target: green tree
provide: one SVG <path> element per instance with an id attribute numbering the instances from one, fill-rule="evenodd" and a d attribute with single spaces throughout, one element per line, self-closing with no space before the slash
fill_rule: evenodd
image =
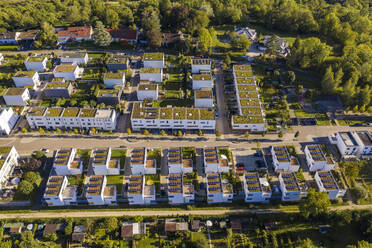
<path id="1" fill-rule="evenodd" d="M 151 29 L 151 30 L 146 31 L 146 38 L 150 47 L 160 47 L 162 43 L 162 35 L 160 31 L 160 30 L 155 29 Z"/>
<path id="2" fill-rule="evenodd" d="M 22 128 L 22 133 L 27 133 L 29 131 L 25 128 Z"/>
<path id="3" fill-rule="evenodd" d="M 352 110 L 354 114 L 355 113 L 358 112 L 359 106 L 357 105 L 355 105 Z"/>
<path id="4" fill-rule="evenodd" d="M 39 132 L 40 134 L 44 134 L 45 132 L 43 128 L 39 128 Z"/>
<path id="5" fill-rule="evenodd" d="M 299 206 L 300 212 L 305 218 L 314 217 L 319 217 L 320 215 L 327 214 L 328 212 L 328 207 L 330 206 L 330 202 L 328 196 L 326 192 L 316 192 L 314 188 L 310 188 L 312 189 L 309 189 L 307 199 L 305 199 L 301 201 Z"/>
<path id="6" fill-rule="evenodd" d="M 202 130 L 199 130 L 198 132 L 198 136 L 203 136 L 204 135 Z"/>
<path id="7" fill-rule="evenodd" d="M 287 74 L 287 79 L 289 83 L 293 84 L 295 82 L 296 78 L 295 73 L 292 71 L 288 71 Z"/>
<path id="8" fill-rule="evenodd" d="M 40 247 L 39 242 L 38 243 L 35 239 L 34 241 L 33 233 L 30 231 L 26 231 L 21 233 L 21 241 L 19 245 L 20 248 L 36 248 Z"/>
<path id="9" fill-rule="evenodd" d="M 178 137 L 182 137 L 183 135 L 182 131 L 178 131 L 177 135 Z"/>
<path id="10" fill-rule="evenodd" d="M 102 228 L 105 228 L 107 232 L 111 233 L 112 232 L 118 228 L 118 221 L 116 217 L 107 217 L 109 218 L 105 218 L 103 224 Z"/>
<path id="11" fill-rule="evenodd" d="M 247 131 L 244 133 L 244 137 L 248 139 L 249 137 L 249 132 Z"/>
<path id="12" fill-rule="evenodd" d="M 296 246 L 296 248 L 317 248 L 317 246 L 313 244 L 312 240 L 308 238 L 305 239 L 300 241 L 300 242 L 299 246 Z"/>
<path id="13" fill-rule="evenodd" d="M 55 28 L 50 24 L 47 22 L 43 22 L 41 25 L 41 29 L 39 33 L 36 38 L 36 41 L 39 41 L 33 44 L 34 48 L 37 49 L 48 47 L 55 48 L 57 44 L 57 33 L 55 32 Z M 50 67 L 48 66 L 47 66 L 48 68 Z"/>
<path id="14" fill-rule="evenodd" d="M 351 187 L 351 191 L 353 195 L 356 199 L 357 200 L 364 199 L 368 196 L 368 192 L 364 187 L 356 186 L 352 188 Z"/>
<path id="15" fill-rule="evenodd" d="M 199 41 L 199 47 L 200 51 L 206 53 L 211 49 L 212 43 L 212 38 L 208 30 L 209 29 L 203 28 L 199 30 L 199 37 L 198 35 Z"/>
<path id="16" fill-rule="evenodd" d="M 69 218 L 67 219 L 66 220 L 65 235 L 71 235 L 73 231 L 73 223 L 72 219 Z"/>
<path id="17" fill-rule="evenodd" d="M 280 132 L 278 134 L 278 138 L 282 138 L 283 136 L 283 131 L 281 129 Z"/>
<path id="18" fill-rule="evenodd" d="M 216 137 L 219 137 L 217 138 L 221 137 L 221 133 L 218 129 L 216 132 Z"/>
<path id="19" fill-rule="evenodd" d="M 295 138 L 299 138 L 298 137 L 300 133 L 301 132 L 297 131 L 296 132 L 294 136 Z"/>
<path id="20" fill-rule="evenodd" d="M 38 187 L 40 184 L 42 180 L 41 176 L 40 175 L 38 172 L 30 171 L 31 172 L 26 172 L 24 176 L 24 180 L 25 180 Z"/>
<path id="21" fill-rule="evenodd" d="M 112 41 L 112 38 L 109 32 L 107 32 L 105 27 L 101 21 L 97 21 L 95 27 L 94 32 L 92 36 L 92 39 L 95 45 L 102 47 L 106 47 L 110 45 Z"/>
<path id="22" fill-rule="evenodd" d="M 132 134 L 132 132 L 131 128 L 127 128 L 127 134 L 130 135 Z"/>
<path id="23" fill-rule="evenodd" d="M 324 94 L 328 94 L 330 95 L 334 94 L 338 85 L 334 78 L 334 74 L 331 66 L 329 66 L 326 70 L 325 74 L 323 76 L 321 83 L 322 91 Z"/>
<path id="24" fill-rule="evenodd" d="M 143 132 L 144 135 L 148 136 L 150 133 L 146 128 Z"/>
<path id="25" fill-rule="evenodd" d="M 115 10 L 111 9 L 106 9 L 105 12 L 105 24 L 109 27 L 113 29 L 117 29 L 119 25 L 120 21 L 120 18 L 118 14 Z"/>
<path id="26" fill-rule="evenodd" d="M 359 108 L 359 112 L 362 113 L 364 113 L 366 111 L 366 107 L 367 106 L 363 105 Z"/>
<path id="27" fill-rule="evenodd" d="M 201 235 L 196 235 L 193 237 L 192 235 L 192 247 L 195 248 L 208 248 L 209 246 L 208 240 L 207 239 L 205 235 L 203 234 L 199 234 Z"/>
<path id="28" fill-rule="evenodd" d="M 34 189 L 34 188 L 33 184 L 26 180 L 22 180 L 19 184 L 18 187 L 18 191 L 22 194 L 24 195 L 28 195 L 32 193 Z"/>
<path id="29" fill-rule="evenodd" d="M 230 67 L 231 63 L 231 58 L 229 54 L 227 52 L 224 57 L 224 64 L 228 69 Z"/>
<path id="30" fill-rule="evenodd" d="M 165 136 L 166 134 L 165 130 L 161 130 L 160 133 L 161 136 Z"/>

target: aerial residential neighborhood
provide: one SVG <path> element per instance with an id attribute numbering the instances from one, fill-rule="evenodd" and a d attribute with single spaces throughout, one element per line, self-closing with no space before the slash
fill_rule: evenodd
<path id="1" fill-rule="evenodd" d="M 371 4 L 365 0 L 341 1 L 312 0 L 302 1 L 238 0 L 234 1 L 126 0 L 87 0 L 69 1 L 47 0 L 7 0 L 0 3 L 0 247 L 31 248 L 125 247 L 148 248 L 162 247 L 189 248 L 279 248 L 363 248 L 372 246 L 372 34 Z"/>

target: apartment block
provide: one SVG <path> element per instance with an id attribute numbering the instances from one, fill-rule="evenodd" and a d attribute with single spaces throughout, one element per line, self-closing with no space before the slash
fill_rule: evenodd
<path id="1" fill-rule="evenodd" d="M 155 186 L 154 184 L 150 185 L 147 184 L 144 175 L 132 175 L 129 177 L 128 188 L 127 193 L 130 206 L 131 205 L 144 205 L 151 204 L 155 203 L 155 197 L 156 193 L 155 190 Z"/>
<path id="2" fill-rule="evenodd" d="M 68 181 L 66 176 L 50 176 L 48 179 L 43 197 L 43 201 L 49 206 L 63 206 L 74 205 L 77 203 L 76 200 L 76 190 L 77 190 L 76 186 L 68 186 Z"/>
<path id="3" fill-rule="evenodd" d="M 334 199 L 345 196 L 346 190 L 339 187 L 333 176 L 331 171 L 317 171 L 315 174 L 315 180 L 317 184 L 318 188 L 320 192 L 326 192 L 328 195 L 329 199 Z"/>
<path id="4" fill-rule="evenodd" d="M 93 150 L 92 158 L 92 162 L 91 165 L 93 169 L 94 175 L 119 175 L 120 173 L 120 159 L 115 159 L 111 158 L 111 148 L 97 148 Z"/>
<path id="5" fill-rule="evenodd" d="M 111 71 L 116 72 L 129 69 L 129 60 L 126 56 L 116 55 L 112 55 L 111 59 L 110 57 L 106 64 L 108 70 Z"/>
<path id="6" fill-rule="evenodd" d="M 131 125 L 133 130 L 138 131 L 146 129 L 149 130 L 215 130 L 216 121 L 215 120 L 215 114 L 213 109 L 197 108 L 169 107 L 148 107 L 143 104 L 139 102 L 135 102 L 133 108 L 131 116 Z"/>
<path id="7" fill-rule="evenodd" d="M 304 150 L 306 161 L 309 167 L 309 170 L 313 172 L 321 170 L 322 171 L 329 171 L 333 169 L 335 165 L 335 161 L 330 157 L 325 155 L 325 154 L 320 145 L 316 144 L 314 145 L 307 145 Z"/>
<path id="8" fill-rule="evenodd" d="M 96 176 L 91 176 L 87 178 L 86 177 L 86 182 L 85 186 L 84 195 L 87 200 L 89 205 L 116 205 L 117 190 L 115 185 L 107 185 L 107 180 L 106 176 L 98 176 L 94 175 Z"/>
<path id="9" fill-rule="evenodd" d="M 104 84 L 105 84 L 107 88 L 113 88 L 116 86 L 118 86 L 123 87 L 125 83 L 125 73 L 121 72 L 113 73 L 115 72 L 107 72 L 109 73 L 105 73 L 103 78 Z"/>
<path id="10" fill-rule="evenodd" d="M 32 107 L 28 112 L 26 116 L 27 121 L 31 128 L 36 129 L 43 128 L 52 129 L 61 128 L 72 129 L 76 128 L 87 129 L 95 128 L 101 130 L 115 130 L 116 126 L 117 116 L 115 110 L 109 109 L 90 109 L 68 108 L 58 108 Z"/>
<path id="11" fill-rule="evenodd" d="M 141 148 L 134 148 L 131 152 L 130 164 L 132 176 L 133 175 L 155 174 L 156 174 L 156 169 L 157 165 L 156 163 L 156 159 L 149 159 L 147 156 L 147 148 L 143 147 L 139 147 Z"/>
<path id="12" fill-rule="evenodd" d="M 272 157 L 273 165 L 275 172 L 296 172 L 299 170 L 300 166 L 299 162 L 296 157 L 290 155 L 288 151 L 286 146 L 272 146 L 271 149 L 271 153 Z"/>
<path id="13" fill-rule="evenodd" d="M 160 83 L 163 81 L 163 69 L 159 68 L 142 68 L 140 71 L 140 80 L 143 81 L 151 81 L 155 82 Z"/>
<path id="14" fill-rule="evenodd" d="M 71 83 L 72 82 L 65 82 L 64 78 L 54 78 L 52 82 L 48 82 L 45 87 L 43 91 L 44 96 L 48 98 L 70 98 L 70 97 L 73 92 L 74 88 Z"/>
<path id="15" fill-rule="evenodd" d="M 193 171 L 193 163 L 192 159 L 183 159 L 183 156 L 182 147 L 172 147 L 167 149 L 167 161 L 169 174 L 173 174 L 178 173 L 176 174 L 183 173 L 192 173 Z"/>
<path id="16" fill-rule="evenodd" d="M 84 68 L 80 68 L 77 64 L 73 63 L 65 63 L 67 64 L 63 64 L 56 66 L 53 72 L 54 77 L 59 78 L 64 78 L 65 80 L 69 80 L 73 81 L 81 78 L 84 70 Z"/>
<path id="17" fill-rule="evenodd" d="M 148 100 L 157 100 L 158 98 L 158 85 L 150 82 L 147 83 L 145 80 L 146 83 L 142 82 L 138 85 L 137 92 L 137 98 L 139 101 Z"/>
<path id="18" fill-rule="evenodd" d="M 370 158 L 372 154 L 372 135 L 370 132 L 366 131 L 357 131 L 353 133 L 354 138 L 355 136 L 355 141 L 357 142 L 358 146 L 358 153 L 357 153 L 360 158 L 365 158 L 370 159 Z"/>
<path id="19" fill-rule="evenodd" d="M 245 174 L 243 177 L 243 186 L 245 194 L 245 202 L 247 203 L 258 202 L 262 202 L 266 203 L 270 200 L 272 193 L 269 182 L 268 182 L 266 178 L 259 178 L 259 176 L 257 172 L 250 172 Z"/>
<path id="20" fill-rule="evenodd" d="M 58 176 L 74 175 L 78 175 L 82 174 L 83 170 L 83 162 L 81 158 L 80 154 L 78 154 L 75 148 L 63 148 L 56 151 L 53 162 L 53 169 Z"/>
<path id="21" fill-rule="evenodd" d="M 164 55 L 163 53 L 145 53 L 143 57 L 143 62 L 144 68 L 165 68 Z"/>
<path id="22" fill-rule="evenodd" d="M 212 108 L 214 105 L 214 101 L 213 94 L 211 89 L 207 89 L 209 90 L 200 90 L 194 91 L 194 106 L 197 107 L 201 107 Z"/>
<path id="23" fill-rule="evenodd" d="M 229 164 L 227 159 L 220 156 L 217 147 L 205 147 L 207 148 L 203 148 L 203 159 L 204 163 L 205 173 L 228 173 L 229 171 Z"/>
<path id="24" fill-rule="evenodd" d="M 211 71 L 212 67 L 211 69 L 212 61 L 209 59 L 192 59 L 191 62 L 191 66 L 192 72 L 193 74 L 197 74 L 209 71 Z"/>
<path id="25" fill-rule="evenodd" d="M 64 63 L 74 63 L 80 65 L 84 65 L 88 64 L 89 59 L 88 55 L 89 54 L 84 52 L 80 53 L 76 52 L 77 53 L 63 53 L 60 58 L 61 62 Z"/>
<path id="26" fill-rule="evenodd" d="M 343 157 L 346 157 L 352 155 L 357 155 L 359 147 L 358 143 L 356 141 L 351 132 L 339 132 L 336 134 L 336 138 L 337 142 L 336 144 L 340 153 Z"/>
<path id="27" fill-rule="evenodd" d="M 98 91 L 96 96 L 97 100 L 97 103 L 103 103 L 106 105 L 116 106 L 116 105 L 120 103 L 122 94 L 123 92 L 121 87 L 116 87 L 113 89 L 102 89 Z"/>
<path id="28" fill-rule="evenodd" d="M 168 200 L 169 204 L 186 204 L 193 203 L 194 201 L 194 188 L 192 183 L 186 183 L 185 184 L 184 179 L 182 174 L 169 174 L 168 178 L 167 179 L 168 183 L 167 187 L 168 191 Z"/>
<path id="29" fill-rule="evenodd" d="M 29 56 L 24 63 L 27 70 L 28 71 L 44 72 L 45 71 L 47 67 L 47 63 L 48 59 L 45 57 L 39 56 Z"/>
<path id="30" fill-rule="evenodd" d="M 18 160 L 19 162 L 20 157 L 14 146 L 10 147 L 11 146 L 8 146 L 4 147 L 0 147 L 0 165 L 1 163 L 0 172 L 0 190 L 5 186 L 9 177 L 11 172 L 13 171 L 14 167 L 18 165 Z"/>
<path id="31" fill-rule="evenodd" d="M 192 77 L 192 89 L 195 90 L 208 89 L 212 89 L 213 87 L 213 78 L 210 72 L 205 72 L 202 74 L 193 74 Z"/>
<path id="32" fill-rule="evenodd" d="M 281 192 L 282 192 L 282 196 L 281 200 L 285 202 L 288 202 L 292 201 L 292 202 L 301 200 L 302 198 L 306 196 L 307 192 L 306 187 L 302 184 L 300 184 L 294 172 L 281 172 L 279 176 L 279 180 Z"/>
<path id="33" fill-rule="evenodd" d="M 19 118 L 19 116 L 14 113 L 12 108 L 10 107 L 0 107 L 0 134 L 3 135 L 9 135 L 15 126 Z"/>
<path id="34" fill-rule="evenodd" d="M 36 89 L 41 84 L 38 72 L 34 71 L 24 72 L 26 71 L 18 71 L 13 77 L 14 85 L 15 83 L 16 87 L 21 88 L 26 86 L 31 85 L 33 89 Z"/>
<path id="35" fill-rule="evenodd" d="M 223 182 L 221 178 L 221 174 L 217 173 L 210 173 L 206 175 L 207 193 L 207 200 L 209 204 L 216 203 L 231 203 L 233 198 L 233 189 L 231 184 Z"/>

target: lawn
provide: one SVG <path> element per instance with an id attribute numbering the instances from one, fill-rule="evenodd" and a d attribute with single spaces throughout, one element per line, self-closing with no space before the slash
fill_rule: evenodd
<path id="1" fill-rule="evenodd" d="M 110 185 L 116 185 L 117 190 L 117 194 L 122 194 L 123 184 L 123 175 L 108 175 L 107 177 L 106 175 L 107 180 L 107 184 Z"/>
<path id="2" fill-rule="evenodd" d="M 342 126 L 346 126 L 358 124 L 362 124 L 364 125 L 368 123 L 367 121 L 353 120 L 338 120 L 338 124 Z"/>
<path id="3" fill-rule="evenodd" d="M 157 148 L 155 148 L 147 152 L 147 158 L 150 159 L 155 159 L 156 161 L 157 167 L 160 168 L 161 166 L 161 149 Z"/>
<path id="4" fill-rule="evenodd" d="M 3 45 L 1 46 L 0 47 L 0 51 L 15 51 L 19 50 L 20 46 L 16 45 Z"/>
<path id="5" fill-rule="evenodd" d="M 181 92 L 178 90 L 165 90 L 165 98 L 168 99 L 180 99 L 181 97 Z"/>
<path id="6" fill-rule="evenodd" d="M 322 126 L 328 126 L 331 124 L 329 119 L 327 118 L 326 114 L 322 113 L 310 113 L 306 112 L 301 109 L 295 109 L 294 112 L 297 118 L 316 118 L 317 120 L 317 125 Z"/>
<path id="7" fill-rule="evenodd" d="M 137 241 L 136 242 L 136 246 L 134 247 L 141 248 L 154 248 L 158 247 L 157 245 L 158 241 L 157 239 L 148 237 L 143 237 L 143 238 Z"/>
<path id="8" fill-rule="evenodd" d="M 127 150 L 125 149 L 114 149 L 112 150 L 111 151 L 111 158 L 116 158 L 120 159 L 120 168 L 121 170 L 124 169 L 126 157 Z"/>

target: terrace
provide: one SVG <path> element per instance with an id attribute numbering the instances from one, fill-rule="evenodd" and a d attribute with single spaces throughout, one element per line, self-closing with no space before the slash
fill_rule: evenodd
<path id="1" fill-rule="evenodd" d="M 62 54 L 62 56 L 60 57 L 65 58 L 84 58 L 86 55 L 86 53 L 80 53 L 76 52 L 78 53 L 66 53 Z"/>
<path id="2" fill-rule="evenodd" d="M 236 72 L 234 73 L 236 78 L 246 78 L 253 77 L 253 72 L 251 71 L 248 71 L 244 72 Z"/>
<path id="3" fill-rule="evenodd" d="M 62 117 L 77 117 L 79 113 L 79 109 L 77 108 L 65 108 L 65 109 L 63 113 Z"/>
<path id="4" fill-rule="evenodd" d="M 192 108 L 188 108 L 186 109 L 187 111 L 187 119 L 190 120 L 199 120 L 200 118 L 199 113 L 199 109 Z"/>
<path id="5" fill-rule="evenodd" d="M 192 77 L 193 80 L 202 81 L 208 81 L 212 80 L 212 78 L 211 74 L 193 74 Z"/>
<path id="6" fill-rule="evenodd" d="M 81 109 L 79 115 L 79 117 L 86 118 L 91 118 L 95 117 L 95 115 L 97 110 L 93 109 Z"/>
<path id="7" fill-rule="evenodd" d="M 211 109 L 201 108 L 200 111 L 200 120 L 214 120 L 215 118 L 215 113 L 213 109 Z"/>
<path id="8" fill-rule="evenodd" d="M 128 58 L 124 57 L 120 57 L 114 56 L 110 58 L 109 59 L 107 63 L 108 64 L 127 64 Z"/>
<path id="9" fill-rule="evenodd" d="M 46 117 L 59 117 L 63 111 L 65 109 L 61 108 L 47 108 L 47 109 L 44 115 Z"/>
<path id="10" fill-rule="evenodd" d="M 256 85 L 238 85 L 238 91 L 241 92 L 257 92 L 257 88 Z"/>
<path id="11" fill-rule="evenodd" d="M 239 98 L 242 99 L 258 99 L 258 93 L 253 91 L 249 92 L 239 92 Z"/>
<path id="12" fill-rule="evenodd" d="M 233 123 L 236 124 L 260 124 L 264 123 L 264 118 L 261 116 L 233 116 Z"/>
<path id="13" fill-rule="evenodd" d="M 185 120 L 186 118 L 186 110 L 185 108 L 181 108 L 177 107 L 178 108 L 173 108 L 173 119 L 176 120 Z"/>
<path id="14" fill-rule="evenodd" d="M 47 58 L 39 56 L 34 56 L 32 57 L 28 57 L 28 58 L 26 62 L 32 63 L 36 62 L 34 63 L 42 62 Z"/>
<path id="15" fill-rule="evenodd" d="M 114 185 L 110 186 L 106 186 L 104 189 L 103 193 L 104 197 L 108 197 L 115 196 L 116 190 L 116 186 Z"/>
<path id="16" fill-rule="evenodd" d="M 240 100 L 240 105 L 243 107 L 260 107 L 260 102 L 257 100 L 251 99 L 247 99 L 249 100 Z"/>
<path id="17" fill-rule="evenodd" d="M 362 142 L 364 145 L 365 146 L 372 146 L 372 138 L 370 133 L 366 131 L 357 131 L 356 134 Z"/>
<path id="18" fill-rule="evenodd" d="M 262 115 L 262 109 L 260 108 L 243 108 L 241 109 L 242 115 Z"/>
<path id="19" fill-rule="evenodd" d="M 164 58 L 164 54 L 162 53 L 145 53 L 143 59 L 143 60 L 150 61 L 162 61 Z"/>
<path id="20" fill-rule="evenodd" d="M 72 65 L 74 64 L 68 65 L 63 64 L 61 65 L 56 66 L 54 71 L 57 72 L 74 72 L 76 70 L 77 66 L 78 65 Z"/>
<path id="21" fill-rule="evenodd" d="M 196 90 L 198 91 L 194 91 L 195 97 L 197 99 L 209 99 L 213 98 L 212 90 Z"/>
<path id="22" fill-rule="evenodd" d="M 160 119 L 172 119 L 173 113 L 173 109 L 171 108 L 160 108 Z"/>
<path id="23" fill-rule="evenodd" d="M 229 194 L 233 193 L 233 188 L 231 184 L 229 183 L 222 183 L 222 190 L 224 194 Z"/>
<path id="24" fill-rule="evenodd" d="M 248 85 L 255 85 L 255 79 L 253 78 L 238 78 L 235 80 L 237 84 Z"/>

